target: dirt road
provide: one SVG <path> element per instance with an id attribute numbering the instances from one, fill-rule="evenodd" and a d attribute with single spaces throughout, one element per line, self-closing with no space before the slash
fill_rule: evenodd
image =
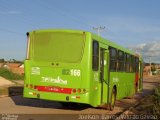
<path id="1" fill-rule="evenodd" d="M 83 106 L 78 106 L 74 107 L 72 106 L 68 107 L 64 107 L 61 103 L 50 101 L 41 100 L 33 99 L 28 99 L 21 97 L 23 96 L 18 96 L 6 97 L 0 98 L 0 114 L 6 115 L 7 114 L 15 114 L 15 115 L 19 114 L 72 114 L 72 115 L 74 114 L 78 115 L 77 118 L 79 118 L 81 114 L 109 114 L 116 115 L 120 114 L 124 111 L 130 107 L 134 106 L 138 101 L 146 95 L 152 93 L 154 88 L 157 86 L 160 86 L 160 77 L 158 76 L 156 77 L 152 77 L 144 79 L 144 81 L 143 88 L 144 86 L 143 92 L 136 94 L 133 99 L 123 99 L 119 101 L 116 102 L 116 106 L 114 110 L 112 111 L 107 110 L 98 108 L 94 108 L 90 106 L 85 105 Z M 26 116 L 31 117 L 32 116 L 28 115 Z M 69 118 L 71 117 L 72 119 L 72 116 L 70 115 Z M 57 116 L 60 117 L 61 115 Z M 26 118 L 28 117 L 24 117 Z M 41 118 L 43 118 L 42 116 Z M 34 118 L 33 120 L 35 120 Z"/>
<path id="2" fill-rule="evenodd" d="M 0 87 L 6 86 L 10 86 L 14 85 L 14 83 L 0 76 Z"/>

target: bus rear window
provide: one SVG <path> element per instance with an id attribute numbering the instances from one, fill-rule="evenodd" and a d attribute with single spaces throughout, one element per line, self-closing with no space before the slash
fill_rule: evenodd
<path id="1" fill-rule="evenodd" d="M 38 61 L 46 61 L 63 62 L 80 62 L 82 58 L 84 48 L 85 40 L 84 34 L 72 33 L 54 32 L 36 32 L 38 33 L 34 33 L 34 35 L 32 43 L 33 56 L 33 60 Z"/>

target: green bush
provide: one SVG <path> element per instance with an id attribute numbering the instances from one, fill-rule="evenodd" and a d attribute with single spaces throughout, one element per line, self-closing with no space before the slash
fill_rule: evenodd
<path id="1" fill-rule="evenodd" d="M 160 87 L 156 87 L 158 88 L 155 88 L 155 95 L 159 96 L 160 99 Z"/>
<path id="2" fill-rule="evenodd" d="M 11 71 L 5 68 L 0 68 L 0 76 L 1 76 L 7 79 L 12 80 L 22 80 L 25 78 L 23 77 L 25 76 L 14 73 Z"/>

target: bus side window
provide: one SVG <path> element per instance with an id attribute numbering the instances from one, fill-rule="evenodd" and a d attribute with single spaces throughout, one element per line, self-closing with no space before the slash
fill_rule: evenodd
<path id="1" fill-rule="evenodd" d="M 132 63 L 133 71 L 131 72 L 135 72 L 136 71 L 135 62 L 135 56 L 132 56 Z"/>
<path id="2" fill-rule="evenodd" d="M 136 57 L 135 60 L 135 67 L 136 65 L 135 71 L 138 72 L 139 72 L 139 58 Z"/>
<path id="3" fill-rule="evenodd" d="M 118 53 L 118 66 L 117 70 L 123 72 L 124 70 L 124 60 L 125 62 L 124 57 L 124 52 L 119 50 Z"/>
<path id="4" fill-rule="evenodd" d="M 93 44 L 92 48 L 93 46 L 92 59 L 92 68 L 94 71 L 98 71 L 99 67 L 99 43 L 97 41 L 93 40 Z"/>
<path id="5" fill-rule="evenodd" d="M 133 55 L 129 56 L 131 57 L 130 66 L 130 72 L 134 72 L 134 56 Z"/>
<path id="6" fill-rule="evenodd" d="M 117 69 L 117 49 L 110 47 L 109 52 L 110 50 L 110 71 L 115 72 Z"/>
<path id="7" fill-rule="evenodd" d="M 130 72 L 131 59 L 131 55 L 127 54 L 126 54 L 125 58 L 126 56 L 125 69 L 126 72 Z"/>

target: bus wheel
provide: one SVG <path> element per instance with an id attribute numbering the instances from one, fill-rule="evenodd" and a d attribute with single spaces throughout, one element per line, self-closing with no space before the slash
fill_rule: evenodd
<path id="1" fill-rule="evenodd" d="M 116 98 L 116 92 L 115 88 L 113 88 L 111 96 L 111 100 L 109 104 L 109 109 L 112 111 L 114 109 Z"/>

